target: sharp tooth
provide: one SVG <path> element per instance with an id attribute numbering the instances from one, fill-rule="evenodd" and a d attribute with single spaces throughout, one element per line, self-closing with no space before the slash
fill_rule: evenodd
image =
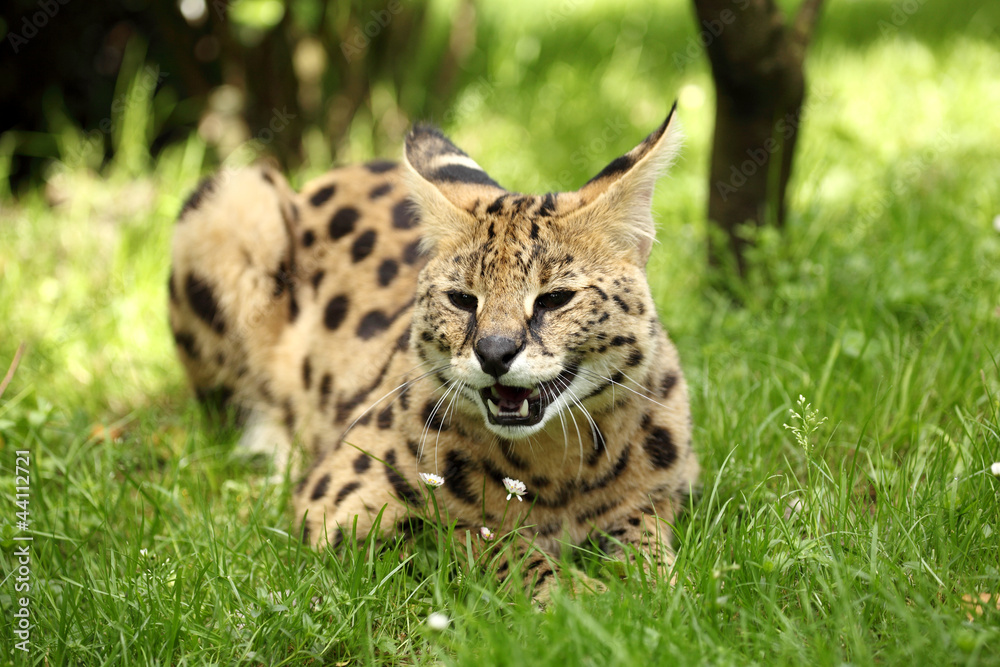
<path id="1" fill-rule="evenodd" d="M 488 399 L 487 401 L 487 405 L 490 412 L 494 417 L 498 416 L 499 409 L 497 405 L 493 401 Z"/>
<path id="2" fill-rule="evenodd" d="M 522 403 L 518 412 L 519 417 L 527 417 L 529 412 L 528 400 L 526 398 Z"/>
<path id="3" fill-rule="evenodd" d="M 535 389 L 533 389 L 529 396 L 529 399 L 534 399 L 539 397 L 540 395 L 540 390 L 537 386 Z"/>

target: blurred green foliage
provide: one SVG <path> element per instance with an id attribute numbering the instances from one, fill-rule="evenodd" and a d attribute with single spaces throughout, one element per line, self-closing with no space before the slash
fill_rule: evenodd
<path id="1" fill-rule="evenodd" d="M 9 34 L 0 75 L 0 124 L 12 145 L 9 171 L 17 189 L 46 180 L 51 162 L 85 154 L 88 165 L 111 160 L 124 114 L 131 110 L 150 118 L 142 134 L 154 157 L 195 132 L 208 146 L 205 169 L 226 159 L 276 158 L 287 168 L 305 168 L 309 173 L 372 154 L 396 155 L 404 132 L 414 120 L 432 120 L 451 132 L 481 122 L 472 139 L 525 145 L 529 131 L 544 175 L 516 174 L 511 186 L 523 189 L 571 188 L 591 173 L 600 145 L 576 137 L 604 135 L 612 153 L 630 146 L 633 138 L 654 126 L 687 82 L 701 86 L 705 103 L 695 113 L 710 116 L 711 93 L 706 84 L 702 44 L 712 33 L 696 24 L 688 1 L 619 4 L 598 0 L 479 2 L 472 0 L 356 0 L 348 2 L 253 0 L 204 0 L 52 3 L 50 19 L 35 0 L 12 0 L 0 12 Z M 988 0 L 962 0 L 945 10 L 920 0 L 857 0 L 830 4 L 814 50 L 834 48 L 862 51 L 886 38 L 899 37 L 936 48 L 965 38 L 997 39 L 1000 6 Z M 67 125 L 81 130 L 89 145 L 69 157 L 60 139 Z M 131 95 L 127 87 L 143 69 L 152 95 Z M 21 32 L 34 36 L 15 45 L 9 41 Z M 497 138 L 497 125 L 510 124 Z M 45 24 L 24 32 L 32 22 Z"/>

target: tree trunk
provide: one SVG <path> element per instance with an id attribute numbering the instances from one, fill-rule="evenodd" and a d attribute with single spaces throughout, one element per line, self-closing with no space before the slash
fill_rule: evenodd
<path id="1" fill-rule="evenodd" d="M 823 0 L 804 0 L 793 24 L 788 26 L 773 0 L 693 0 L 711 65 L 717 93 L 716 119 L 710 171 L 709 221 L 722 229 L 725 241 L 718 241 L 713 233 L 709 235 L 709 259 L 714 266 L 734 260 L 739 274 L 743 275 L 747 238 L 739 233 L 739 226 L 748 223 L 757 226 L 770 222 L 780 227 L 785 221 L 785 193 L 790 176 L 805 91 L 803 65 L 806 49 Z"/>

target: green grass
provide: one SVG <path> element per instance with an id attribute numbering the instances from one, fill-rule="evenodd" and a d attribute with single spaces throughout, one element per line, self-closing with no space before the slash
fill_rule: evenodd
<path id="1" fill-rule="evenodd" d="M 0 365 L 26 340 L 29 350 L 0 404 L 0 551 L 5 579 L 0 587 L 0 661 L 39 664 L 594 664 L 855 664 L 1000 665 L 1000 480 L 987 471 L 1000 457 L 1000 238 L 991 223 L 1000 212 L 1000 53 L 986 8 L 923 5 L 896 34 L 883 36 L 873 24 L 892 13 L 893 4 L 830 3 L 827 25 L 808 61 L 812 89 L 792 191 L 793 214 L 785 232 L 762 231 L 739 309 L 707 286 L 703 216 L 712 106 L 710 79 L 702 59 L 679 71 L 668 63 L 695 33 L 686 4 L 620 9 L 607 2 L 554 26 L 541 11 L 529 16 L 487 5 L 482 11 L 495 39 L 479 56 L 486 89 L 471 79 L 447 128 L 500 182 L 527 189 L 576 186 L 651 129 L 678 91 L 689 140 L 678 170 L 662 183 L 655 204 L 663 228 L 648 272 L 661 313 L 680 349 L 692 387 L 697 449 L 703 465 L 702 493 L 678 524 L 678 586 L 605 578 L 609 593 L 574 599 L 559 597 L 540 615 L 519 592 L 499 588 L 446 534 L 426 533 L 414 544 L 371 545 L 338 556 L 304 549 L 294 537 L 289 497 L 294 480 L 272 481 L 265 466 L 234 454 L 235 432 L 208 423 L 191 404 L 166 326 L 166 276 L 173 216 L 203 168 L 204 148 L 196 138 L 148 159 L 141 117 L 132 119 L 126 156 L 93 172 L 85 159 L 19 199 L 0 199 Z M 26 657 L 14 649 L 14 451 L 31 451 L 31 651 Z M 666 27 L 664 41 L 627 39 L 643 22 Z M 435 632 L 424 621 L 435 610 L 450 616 L 448 629 Z M 801 394 L 817 415 L 804 424 L 793 416 Z M 586 139 L 620 126 L 605 148 L 587 148 Z M 979 616 L 962 598 L 993 594 Z M 79 130 L 65 125 L 58 136 L 70 153 Z M 298 183 L 326 166 L 313 163 L 293 177 Z M 11 146 L 0 140 L 0 173 Z M 579 44 L 605 45 L 600 58 Z M 360 117 L 355 134 L 371 132 Z"/>

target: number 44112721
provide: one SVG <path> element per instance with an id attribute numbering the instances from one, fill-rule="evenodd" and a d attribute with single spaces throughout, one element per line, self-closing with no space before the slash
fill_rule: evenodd
<path id="1" fill-rule="evenodd" d="M 28 509 L 29 503 L 30 477 L 29 471 L 30 461 L 30 452 L 25 450 L 16 451 L 15 472 L 15 480 L 16 504 L 20 511 L 16 513 L 17 518 L 20 526 L 26 527 L 28 520 L 29 513 Z"/>

